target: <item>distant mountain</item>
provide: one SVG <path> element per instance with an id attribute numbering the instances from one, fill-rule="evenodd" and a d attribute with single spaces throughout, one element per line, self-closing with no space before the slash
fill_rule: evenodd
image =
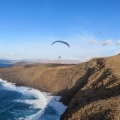
<path id="1" fill-rule="evenodd" d="M 83 61 L 78 60 L 66 59 L 62 60 L 58 60 L 44 59 L 23 59 L 19 60 L 15 60 L 9 61 L 8 59 L 8 62 L 13 63 L 16 65 L 23 65 L 28 64 L 41 63 L 52 63 L 65 64 L 77 64 L 83 62 Z"/>
<path id="2" fill-rule="evenodd" d="M 83 62 L 79 60 L 65 59 L 58 60 L 46 59 L 24 59 L 21 61 L 19 62 L 23 62 L 23 61 L 27 63 L 52 63 L 65 64 L 77 64 Z"/>
<path id="3" fill-rule="evenodd" d="M 77 64 L 83 62 L 78 60 L 66 59 L 62 60 L 61 58 L 61 60 L 57 60 L 43 59 L 27 59 L 15 60 L 1 59 L 0 60 L 0 67 L 9 67 L 13 65 L 23 65 L 27 64 L 42 63 L 50 63 L 65 64 Z"/>

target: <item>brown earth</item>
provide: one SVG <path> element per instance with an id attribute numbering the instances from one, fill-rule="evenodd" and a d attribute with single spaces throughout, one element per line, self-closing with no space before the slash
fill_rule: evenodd
<path id="1" fill-rule="evenodd" d="M 83 85 L 74 96 L 70 102 L 67 109 L 63 115 L 62 115 L 61 119 L 66 120 L 120 120 L 120 55 L 112 57 L 106 58 L 93 59 L 91 60 L 87 63 L 87 76 L 85 80 L 81 79 L 81 81 L 86 81 L 86 84 Z"/>
<path id="2" fill-rule="evenodd" d="M 68 107 L 64 114 L 61 116 L 61 120 L 120 120 L 120 55 L 115 56 L 103 58 L 95 58 L 87 62 L 75 65 L 55 64 L 43 64 L 25 65 L 21 65 L 15 66 L 8 68 L 1 68 L 0 71 L 0 78 L 7 80 L 11 82 L 15 82 L 18 85 L 30 86 L 47 92 L 51 92 L 52 94 L 61 95 L 63 99 L 61 99 L 64 104 L 68 105 Z"/>

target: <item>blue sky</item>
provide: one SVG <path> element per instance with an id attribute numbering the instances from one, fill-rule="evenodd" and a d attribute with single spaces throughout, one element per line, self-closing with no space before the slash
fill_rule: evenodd
<path id="1" fill-rule="evenodd" d="M 58 59 L 58 56 L 60 56 L 64 59 L 86 59 L 94 57 L 103 56 L 107 56 L 116 54 L 120 52 L 120 9 L 119 4 L 120 6 L 120 0 L 0 0 L 0 58 L 15 59 L 38 59 L 36 58 Z M 69 48 L 62 44 L 55 44 L 51 47 L 51 43 L 56 40 L 61 40 L 65 41 L 69 43 L 71 47 Z"/>

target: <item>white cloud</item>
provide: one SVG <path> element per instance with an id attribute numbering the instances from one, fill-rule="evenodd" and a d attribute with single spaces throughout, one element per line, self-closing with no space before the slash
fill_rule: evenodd
<path id="1" fill-rule="evenodd" d="M 115 50 L 114 55 L 120 54 L 120 49 L 116 51 Z"/>
<path id="2" fill-rule="evenodd" d="M 115 43 L 118 45 L 120 45 L 120 40 L 119 40 Z"/>
<path id="3" fill-rule="evenodd" d="M 101 44 L 103 45 L 104 46 L 111 44 L 112 40 L 107 40 Z"/>
<path id="4" fill-rule="evenodd" d="M 96 44 L 97 42 L 97 40 L 93 40 L 88 43 L 92 44 Z"/>
<path id="5" fill-rule="evenodd" d="M 94 57 L 101 56 L 107 56 L 113 54 L 113 52 L 117 49 L 119 49 L 119 46 L 116 46 L 116 44 L 111 44 L 112 40 L 111 39 L 105 40 L 104 41 L 98 38 L 94 35 L 88 34 L 74 34 L 74 35 L 67 37 L 51 37 L 43 38 L 45 39 L 43 42 L 43 39 L 38 41 L 36 43 L 33 39 L 33 41 L 29 43 L 27 42 L 18 44 L 11 44 L 11 46 L 5 49 L 2 49 L 1 54 L 2 52 L 1 57 L 7 57 L 15 59 L 28 58 L 40 58 L 55 59 L 57 58 L 58 60 L 58 56 L 61 56 L 61 59 L 67 59 L 71 57 L 72 59 L 81 60 L 85 61 Z M 62 44 L 57 44 L 53 46 L 51 46 L 51 43 L 56 40 L 58 40 L 59 39 L 67 42 L 70 44 L 70 48 Z M 105 46 L 107 47 L 102 47 Z M 12 52 L 9 52 L 10 51 Z"/>
<path id="6" fill-rule="evenodd" d="M 11 51 L 10 56 L 14 56 L 15 54 L 16 53 L 12 52 Z"/>
<path id="7" fill-rule="evenodd" d="M 9 55 L 9 56 L 14 57 L 22 56 L 24 54 L 18 53 L 11 52 Z"/>

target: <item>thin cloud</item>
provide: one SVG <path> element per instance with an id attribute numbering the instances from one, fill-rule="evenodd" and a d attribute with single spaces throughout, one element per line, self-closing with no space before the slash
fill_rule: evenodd
<path id="1" fill-rule="evenodd" d="M 120 40 L 119 40 L 115 43 L 118 45 L 120 45 Z"/>
<path id="2" fill-rule="evenodd" d="M 11 51 L 10 56 L 21 56 L 23 54 L 19 53 L 16 53 L 12 52 Z"/>
<path id="3" fill-rule="evenodd" d="M 110 44 L 111 44 L 112 40 L 107 40 L 101 44 L 103 45 L 101 46 L 106 46 Z"/>
<path id="4" fill-rule="evenodd" d="M 120 49 L 116 51 L 115 50 L 114 55 L 116 55 L 120 54 Z"/>
<path id="5" fill-rule="evenodd" d="M 91 41 L 90 40 L 89 44 L 96 44 L 98 42 L 95 40 Z"/>
<path id="6" fill-rule="evenodd" d="M 10 56 L 14 56 L 15 54 L 16 53 L 12 52 L 11 51 Z"/>

